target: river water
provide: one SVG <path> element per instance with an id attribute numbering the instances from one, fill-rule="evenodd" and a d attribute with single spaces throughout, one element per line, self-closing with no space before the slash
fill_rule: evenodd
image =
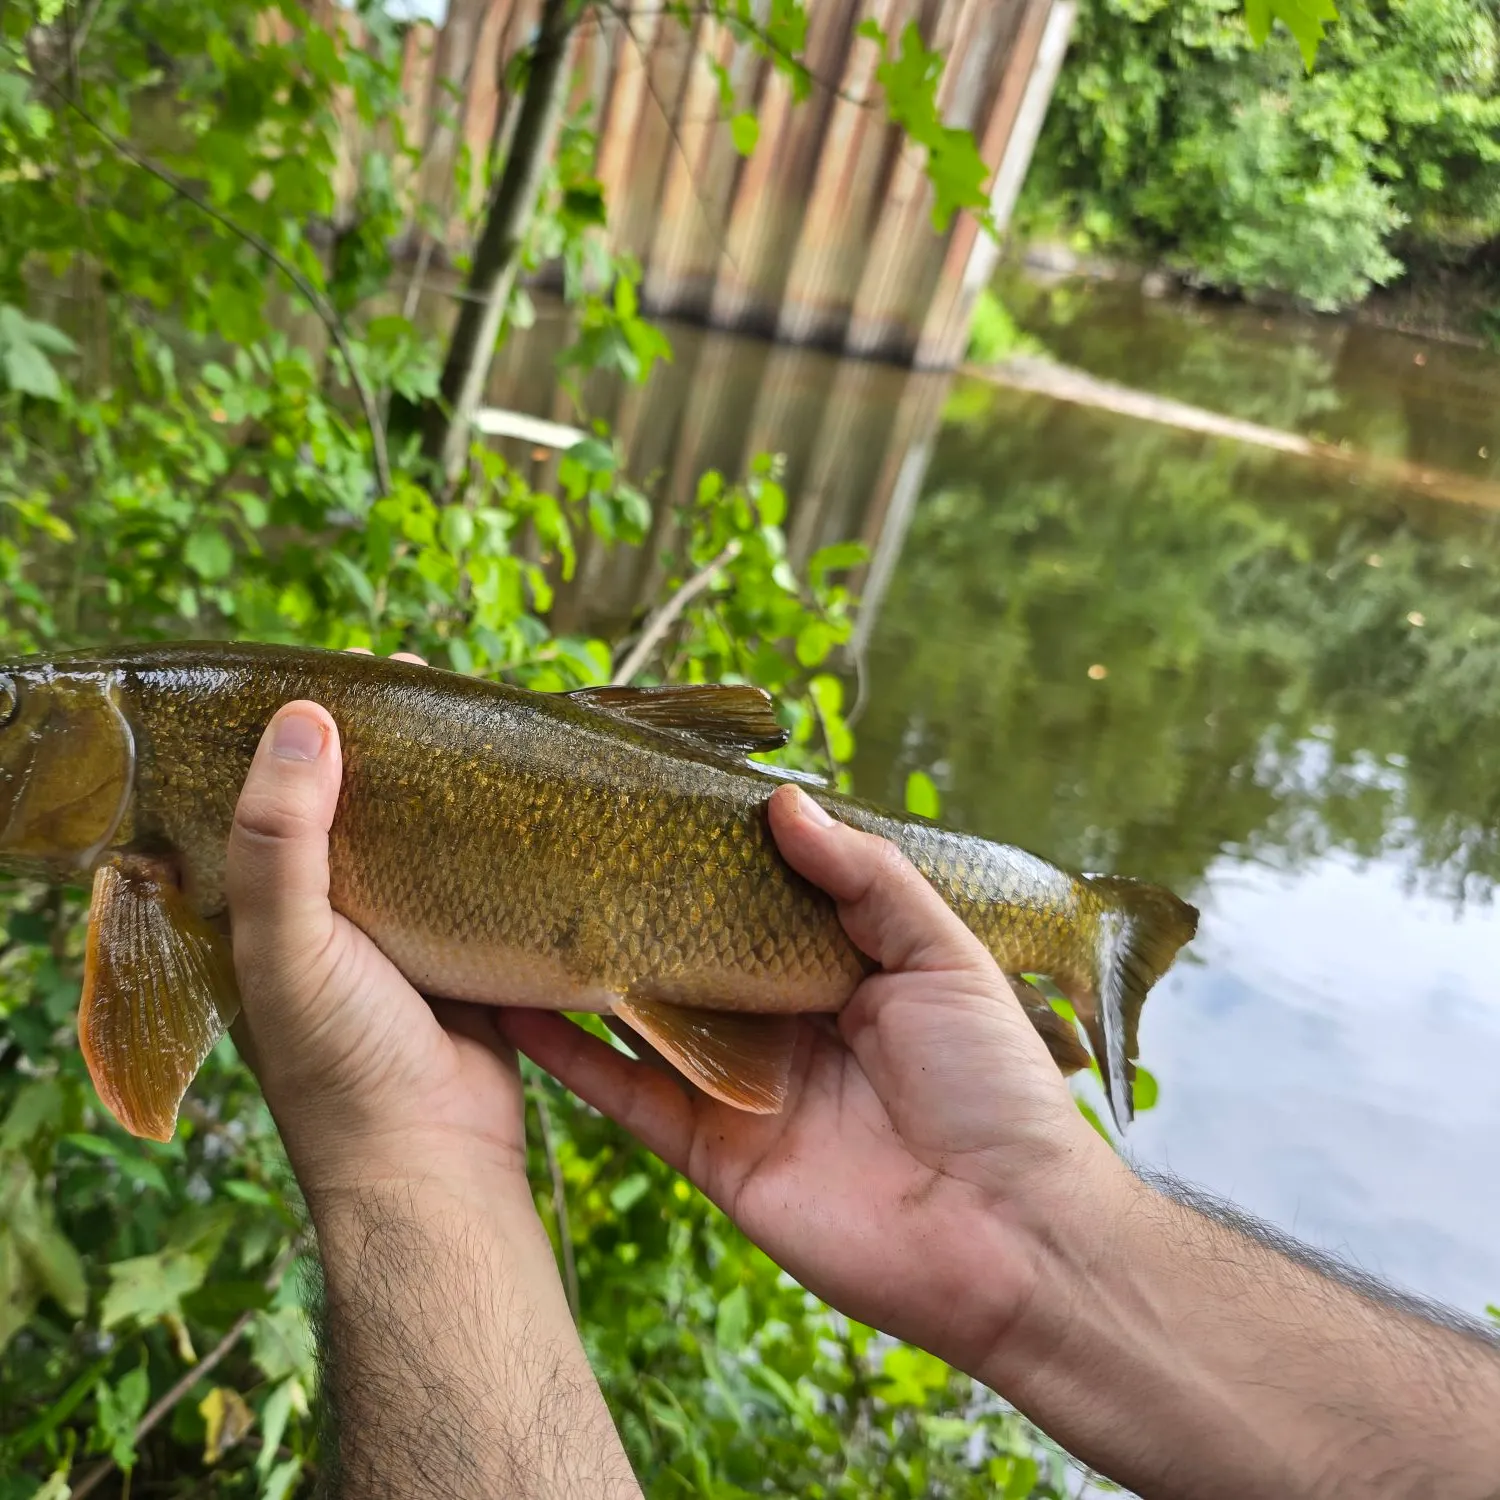
<path id="1" fill-rule="evenodd" d="M 1500 914 L 1491 897 L 1500 866 L 1500 508 L 1456 507 L 1301 460 L 960 379 L 951 382 L 678 328 L 675 360 L 639 392 L 600 382 L 585 392 L 589 410 L 611 416 L 665 511 L 710 463 L 735 472 L 760 448 L 787 452 L 792 552 L 862 535 L 874 551 L 858 642 L 864 688 L 853 773 L 858 793 L 898 805 L 910 770 L 929 771 L 942 791 L 944 821 L 1072 864 L 1162 880 L 1203 908 L 1200 937 L 1150 999 L 1141 1024 L 1141 1060 L 1159 1080 L 1159 1102 L 1129 1131 L 1128 1150 L 1398 1284 L 1477 1313 L 1500 1295 Z M 1500 359 L 1365 329 L 1143 300 L 1119 288 L 1062 287 L 1022 300 L 1023 315 L 1057 352 L 1102 374 L 1230 412 L 1484 477 L 1498 472 Z M 576 412 L 547 373 L 562 332 L 547 316 L 500 361 L 490 399 L 547 416 Z M 623 619 L 653 577 L 649 557 L 588 556 L 564 616 Z"/>

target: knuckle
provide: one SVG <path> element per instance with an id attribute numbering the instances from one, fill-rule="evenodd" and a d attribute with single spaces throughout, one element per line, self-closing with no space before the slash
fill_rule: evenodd
<path id="1" fill-rule="evenodd" d="M 872 864 L 873 886 L 885 889 L 895 889 L 905 886 L 914 872 L 914 867 L 898 847 L 889 840 L 878 837 L 873 854 Z"/>
<path id="2" fill-rule="evenodd" d="M 317 832 L 307 799 L 288 789 L 256 789 L 252 787 L 245 790 L 238 802 L 234 820 L 233 835 L 249 846 L 280 846 Z"/>

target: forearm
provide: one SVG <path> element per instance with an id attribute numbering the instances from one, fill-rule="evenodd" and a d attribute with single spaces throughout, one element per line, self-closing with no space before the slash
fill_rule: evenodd
<path id="1" fill-rule="evenodd" d="M 446 1191 L 387 1184 L 314 1203 L 325 1284 L 325 1397 L 335 1428 L 336 1496 L 569 1497 L 623 1497 L 640 1495 L 569 1315 L 544 1232 L 528 1198 L 498 1199 L 493 1192 L 465 1203 Z"/>
<path id="2" fill-rule="evenodd" d="M 1197 1500 L 1357 1496 L 1364 1500 L 1409 1500 L 1441 1494 L 1445 1500 L 1491 1500 L 1500 1495 L 1500 1345 L 1481 1331 L 1443 1325 L 1370 1289 L 1359 1290 L 1273 1247 L 1241 1227 L 1174 1200 L 1119 1169 L 1099 1174 L 1094 1190 L 1053 1226 L 1039 1260 L 1038 1282 L 1024 1314 L 978 1373 L 1086 1462 L 1146 1495 Z"/>

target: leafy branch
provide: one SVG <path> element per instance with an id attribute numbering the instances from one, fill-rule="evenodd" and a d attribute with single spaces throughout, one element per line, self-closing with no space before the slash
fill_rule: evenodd
<path id="1" fill-rule="evenodd" d="M 239 1316 L 214 1347 L 186 1371 L 144 1414 L 134 1430 L 133 1445 L 138 1447 L 142 1440 L 172 1412 L 202 1378 L 212 1372 L 234 1348 L 252 1325 L 256 1315 L 255 1309 L 248 1309 Z M 265 1279 L 264 1286 L 268 1292 L 275 1291 L 305 1246 L 299 1238 L 285 1247 Z M 71 1500 L 82 1500 L 100 1485 L 116 1468 L 116 1460 L 111 1457 L 101 1461 L 71 1489 Z"/>
<path id="2" fill-rule="evenodd" d="M 370 436 L 378 498 L 390 494 L 391 479 L 385 431 L 375 396 L 361 371 L 337 311 L 311 281 L 259 234 L 240 224 L 194 192 L 180 177 L 134 148 L 97 119 L 56 82 L 37 69 L 31 75 L 123 158 L 163 183 L 169 189 L 256 250 L 285 276 L 323 323 L 342 358 L 357 395 Z"/>

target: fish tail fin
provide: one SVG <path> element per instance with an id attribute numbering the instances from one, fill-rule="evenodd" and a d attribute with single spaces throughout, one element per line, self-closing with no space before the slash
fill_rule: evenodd
<path id="1" fill-rule="evenodd" d="M 1139 1016 L 1148 992 L 1172 963 L 1179 949 L 1196 935 L 1199 911 L 1162 886 L 1122 877 L 1097 875 L 1086 877 L 1086 885 L 1100 902 L 1090 999 L 1094 1002 L 1080 1011 L 1116 1123 L 1122 1128 L 1133 1116 L 1133 1083 Z"/>

